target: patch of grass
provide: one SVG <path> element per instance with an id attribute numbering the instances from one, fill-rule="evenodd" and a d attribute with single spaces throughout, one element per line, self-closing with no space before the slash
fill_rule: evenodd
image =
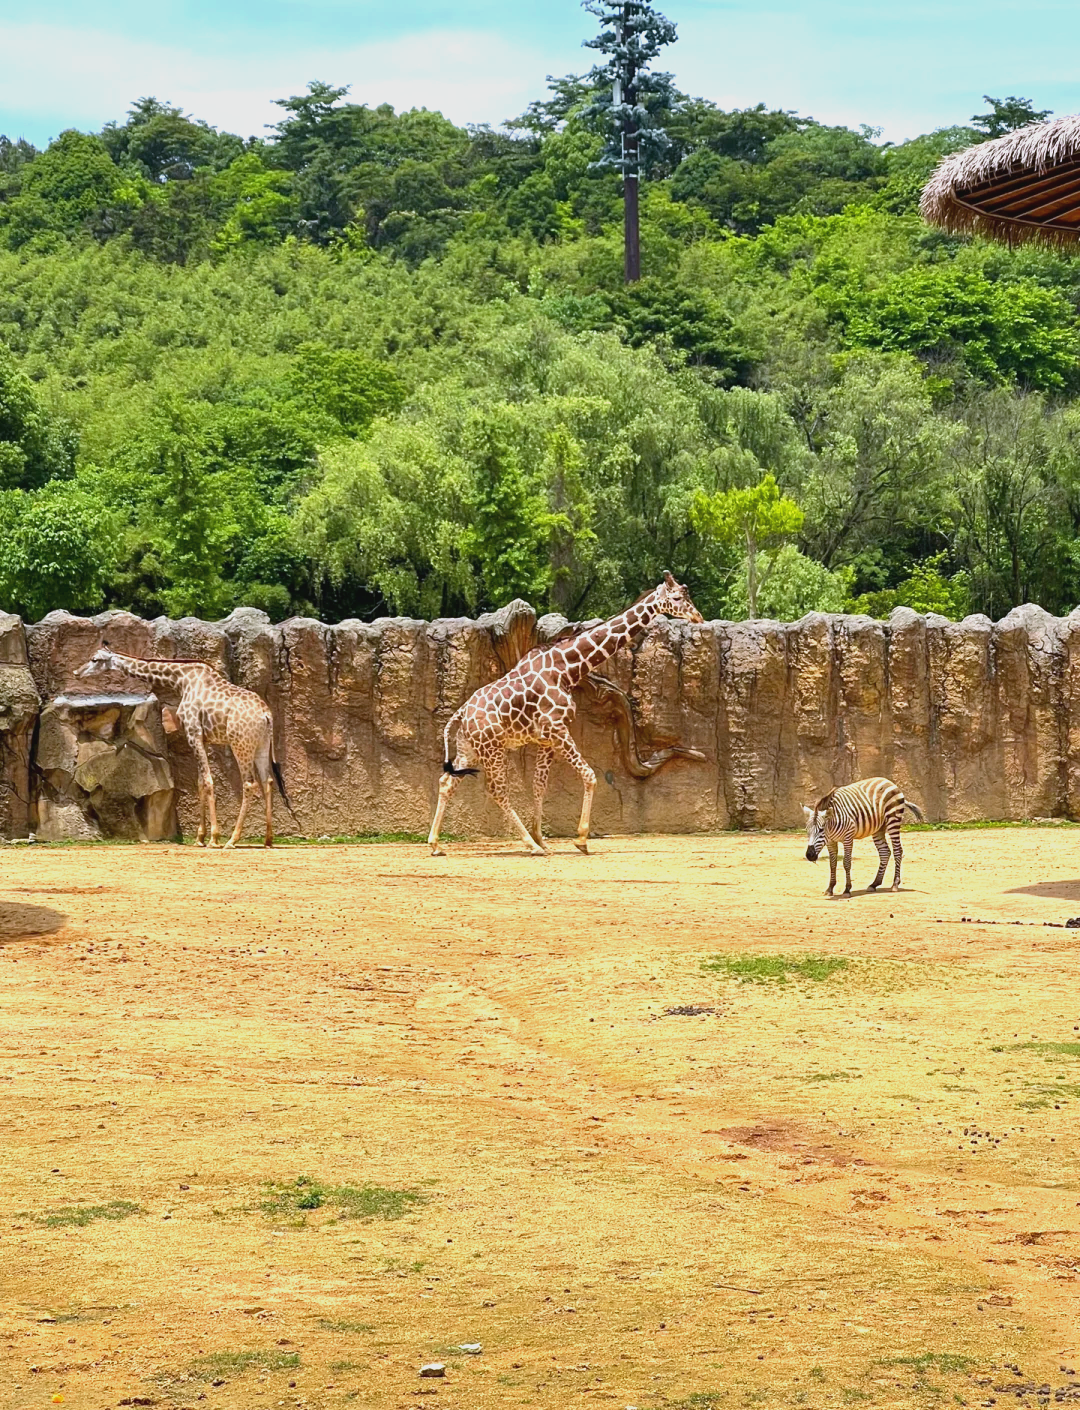
<path id="1" fill-rule="evenodd" d="M 1048 1057 L 1059 1056 L 1076 1057 L 1080 1058 L 1080 1042 L 1031 1041 L 1013 1045 L 1010 1050 L 1017 1051 L 1025 1050 L 1041 1053 Z"/>
<path id="2" fill-rule="evenodd" d="M 818 1365 L 811 1367 L 808 1374 L 810 1379 L 816 1382 L 824 1382 L 827 1378 L 825 1370 Z"/>
<path id="3" fill-rule="evenodd" d="M 1026 1083 L 1025 1090 L 1030 1094 L 1017 1103 L 1022 1110 L 1042 1110 L 1061 1103 L 1080 1098 L 1080 1084 L 1057 1084 L 1053 1085 Z"/>
<path id="4" fill-rule="evenodd" d="M 339 1219 L 400 1219 L 415 1205 L 425 1202 L 426 1197 L 416 1190 L 391 1188 L 374 1185 L 354 1186 L 349 1185 L 333 1186 L 312 1177 L 300 1176 L 288 1183 L 264 1182 L 264 1197 L 258 1208 L 271 1217 L 295 1216 L 323 1208 L 334 1211 Z"/>
<path id="5" fill-rule="evenodd" d="M 329 1370 L 336 1373 L 341 1373 L 360 1372 L 368 1369 L 367 1363 L 363 1363 L 347 1360 L 330 1362 Z"/>
<path id="6" fill-rule="evenodd" d="M 808 1074 L 805 1079 L 807 1081 L 817 1083 L 847 1080 L 855 1080 L 858 1075 L 845 1070 L 828 1073 L 821 1072 Z"/>
<path id="7" fill-rule="evenodd" d="M 714 955 L 703 961 L 702 967 L 705 972 L 736 979 L 743 983 L 786 983 L 790 978 L 819 982 L 826 980 L 849 967 L 848 958 L 818 955 Z"/>
<path id="8" fill-rule="evenodd" d="M 267 1371 L 280 1371 L 298 1368 L 300 1364 L 299 1353 L 268 1349 L 256 1350 L 220 1351 L 204 1355 L 192 1362 L 186 1374 L 188 1380 L 209 1382 L 231 1375 L 239 1375 L 254 1367 Z"/>
<path id="9" fill-rule="evenodd" d="M 42 1216 L 35 1216 L 35 1222 L 49 1228 L 62 1227 L 84 1227 L 98 1220 L 113 1221 L 121 1220 L 143 1212 L 137 1203 L 125 1200 L 113 1200 L 103 1205 L 85 1205 L 65 1206 L 46 1211 Z"/>
<path id="10" fill-rule="evenodd" d="M 673 1410 L 719 1410 L 722 1399 L 726 1398 L 726 1392 L 718 1391 L 704 1391 L 694 1393 L 683 1399 L 673 1403 Z"/>
<path id="11" fill-rule="evenodd" d="M 333 1320 L 319 1317 L 316 1324 L 323 1330 L 340 1333 L 357 1334 L 368 1333 L 374 1330 L 373 1325 L 347 1320 Z"/>
<path id="12" fill-rule="evenodd" d="M 871 1398 L 868 1393 L 860 1389 L 849 1387 L 845 1387 L 841 1389 L 841 1399 L 843 1404 L 853 1404 L 865 1402 Z"/>
<path id="13" fill-rule="evenodd" d="M 878 1364 L 889 1367 L 905 1367 L 911 1369 L 921 1376 L 932 1370 L 942 1373 L 967 1373 L 975 1363 L 973 1358 L 959 1354 L 944 1352 L 925 1352 L 917 1355 L 913 1355 L 883 1359 Z"/>
<path id="14" fill-rule="evenodd" d="M 381 832 L 373 831 L 355 834 L 327 835 L 314 838 L 287 836 L 275 837 L 275 845 L 301 847 L 384 844 L 389 843 L 427 843 L 427 833 L 405 832 Z M 460 837 L 450 834 L 441 835 L 441 841 L 461 841 Z"/>
<path id="15" fill-rule="evenodd" d="M 1064 818 L 1041 818 L 1018 820 L 983 820 L 956 822 L 905 823 L 904 832 L 925 832 L 1019 828 L 1023 829 L 1044 828 L 1061 828 L 1068 829 L 1078 827 L 1080 823 Z"/>

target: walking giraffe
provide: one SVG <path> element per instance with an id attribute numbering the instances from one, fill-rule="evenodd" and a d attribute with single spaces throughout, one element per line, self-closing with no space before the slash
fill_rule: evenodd
<path id="1" fill-rule="evenodd" d="M 209 810 L 210 846 L 218 847 L 220 839 L 213 784 L 206 744 L 228 744 L 239 768 L 242 787 L 241 805 L 234 830 L 225 848 L 234 848 L 240 837 L 252 793 L 258 789 L 264 797 L 266 816 L 265 846 L 273 846 L 271 770 L 288 810 L 293 812 L 273 750 L 273 718 L 267 705 L 255 692 L 233 684 L 208 663 L 192 660 L 149 660 L 118 653 L 104 646 L 75 673 L 79 678 L 114 670 L 152 683 L 155 688 L 179 696 L 176 713 L 198 763 L 200 816 L 196 842 L 206 846 L 206 815 Z"/>
<path id="2" fill-rule="evenodd" d="M 552 646 L 531 651 L 499 680 L 476 691 L 451 717 L 444 730 L 444 762 L 438 802 L 428 839 L 433 855 L 441 855 L 439 835 L 447 805 L 462 776 L 483 771 L 489 792 L 533 855 L 543 855 L 542 818 L 543 800 L 553 759 L 560 756 L 577 771 L 585 790 L 575 846 L 586 854 L 596 775 L 575 746 L 568 727 L 575 713 L 574 688 L 622 646 L 634 642 L 659 615 L 700 623 L 703 619 L 683 587 L 666 571 L 663 582 L 619 615 Z M 534 816 L 532 828 L 527 828 L 509 802 L 506 774 L 507 751 L 532 743 L 539 749 L 533 777 Z M 453 725 L 459 724 L 456 755 L 451 761 L 449 737 Z"/>

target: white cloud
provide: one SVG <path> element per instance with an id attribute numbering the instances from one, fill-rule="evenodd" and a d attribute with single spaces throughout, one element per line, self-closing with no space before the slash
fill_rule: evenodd
<path id="1" fill-rule="evenodd" d="M 272 99 L 302 92 L 311 78 L 351 87 L 351 98 L 361 102 L 439 108 L 456 122 L 499 122 L 518 113 L 543 90 L 545 73 L 559 61 L 485 31 L 433 31 L 363 45 L 295 47 L 288 52 L 253 52 L 249 43 L 216 44 L 199 51 L 85 29 L 39 24 L 0 24 L 0 46 L 5 70 L 0 99 L 0 131 L 13 126 L 6 113 L 34 129 L 34 136 L 56 135 L 52 129 L 71 125 L 93 128 L 112 118 L 121 118 L 135 98 L 148 94 L 176 103 L 195 116 L 243 135 L 263 133 L 265 124 L 281 118 Z"/>

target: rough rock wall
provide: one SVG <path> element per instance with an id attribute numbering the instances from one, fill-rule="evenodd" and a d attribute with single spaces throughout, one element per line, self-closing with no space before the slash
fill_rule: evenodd
<path id="1" fill-rule="evenodd" d="M 21 619 L 10 614 L 0 613 L 0 837 L 26 837 L 29 828 L 31 811 L 31 754 L 40 701 L 28 663 L 26 640 Z"/>
<path id="2" fill-rule="evenodd" d="M 1059 620 L 1028 604 L 996 624 L 977 616 L 958 624 L 898 608 L 887 624 L 863 617 L 811 615 L 796 623 L 657 623 L 633 651 L 622 651 L 603 672 L 631 696 L 644 748 L 679 743 L 703 752 L 705 762 L 676 758 L 649 779 L 632 778 L 616 750 L 610 719 L 585 700 L 579 710 L 576 738 L 600 777 L 593 817 L 595 831 L 700 830 L 798 826 L 802 806 L 838 783 L 882 772 L 892 777 L 936 820 L 1080 815 L 1080 610 Z M 275 712 L 278 754 L 302 831 L 308 835 L 427 830 L 437 789 L 445 721 L 472 690 L 500 674 L 531 646 L 550 640 L 567 624 L 515 603 L 481 619 L 348 621 L 332 626 L 297 618 L 274 627 L 263 613 L 241 608 L 223 622 L 144 620 L 119 612 L 84 620 L 57 612 L 23 631 L 16 618 L 0 618 L 0 735 L 4 786 L 0 828 L 10 836 L 26 827 L 29 743 L 40 696 L 43 725 L 61 696 L 68 715 L 89 686 L 73 673 L 103 642 L 135 655 L 203 658 L 264 696 Z M 183 831 L 194 831 L 195 761 L 154 701 L 140 723 L 162 761 L 138 772 L 149 797 L 173 781 Z M 447 821 L 450 833 L 502 834 L 506 829 L 477 779 L 458 789 Z M 547 817 L 554 832 L 572 833 L 581 797 L 576 778 L 559 763 L 552 774 Z M 214 764 L 222 821 L 228 824 L 238 804 L 238 780 L 232 758 L 219 749 Z M 98 764 L 84 751 L 97 788 L 123 773 L 114 758 Z M 157 828 L 166 827 L 173 798 L 158 796 L 152 804 Z M 49 789 L 47 758 L 31 770 L 41 799 Z M 108 831 L 85 788 L 79 806 Z M 524 756 L 513 757 L 517 787 L 525 787 Z M 285 833 L 296 827 L 279 806 L 276 825 Z M 119 678 L 110 686 L 119 700 L 133 683 Z M 111 741 L 114 753 L 126 750 L 129 732 Z M 93 694 L 111 689 L 96 678 Z"/>

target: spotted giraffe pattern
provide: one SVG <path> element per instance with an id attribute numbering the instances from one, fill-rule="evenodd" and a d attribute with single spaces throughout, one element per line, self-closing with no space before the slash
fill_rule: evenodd
<path id="1" fill-rule="evenodd" d="M 571 738 L 569 726 L 576 710 L 572 691 L 598 666 L 643 634 L 652 621 L 662 615 L 700 623 L 703 619 L 684 588 L 667 572 L 662 583 L 622 613 L 569 639 L 529 652 L 502 678 L 477 690 L 449 720 L 444 732 L 444 768 L 437 805 L 428 840 L 434 855 L 441 855 L 439 836 L 446 808 L 463 774 L 483 771 L 488 791 L 533 855 L 544 855 L 541 809 L 554 757 L 562 758 L 579 774 L 585 790 L 575 846 L 586 853 L 596 776 Z M 511 805 L 506 776 L 508 751 L 531 743 L 539 748 L 533 779 L 534 812 L 532 826 L 527 828 Z M 449 735 L 457 725 L 457 753 L 451 761 Z"/>
<path id="2" fill-rule="evenodd" d="M 208 663 L 191 660 L 150 660 L 128 656 L 103 646 L 75 675 L 85 677 L 98 672 L 117 671 L 152 683 L 155 688 L 179 698 L 176 714 L 198 763 L 200 818 L 196 842 L 205 847 L 207 811 L 210 825 L 210 846 L 217 847 L 220 842 L 214 787 L 207 752 L 207 744 L 228 744 L 239 767 L 242 786 L 241 805 L 234 830 L 225 848 L 234 848 L 239 839 L 252 795 L 260 791 L 265 801 L 265 846 L 273 846 L 272 801 L 272 776 L 276 778 L 287 806 L 291 807 L 284 791 L 273 750 L 273 718 L 267 705 L 255 692 L 233 684 Z"/>

